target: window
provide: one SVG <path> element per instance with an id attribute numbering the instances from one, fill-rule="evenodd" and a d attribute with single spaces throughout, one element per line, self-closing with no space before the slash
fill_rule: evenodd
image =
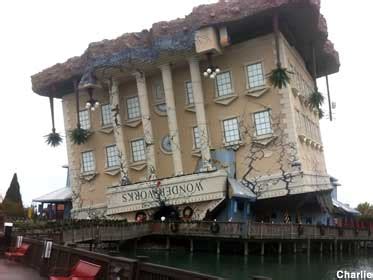
<path id="1" fill-rule="evenodd" d="M 305 122 L 306 126 L 306 132 L 307 136 L 310 136 L 311 132 L 310 123 L 309 119 L 304 115 Z"/>
<path id="2" fill-rule="evenodd" d="M 111 106 L 110 104 L 106 104 L 101 106 L 101 110 L 102 126 L 107 126 L 112 124 Z"/>
<path id="3" fill-rule="evenodd" d="M 307 88 L 306 83 L 303 77 L 301 77 L 302 91 L 302 92 L 305 96 L 307 92 Z"/>
<path id="4" fill-rule="evenodd" d="M 127 116 L 129 120 L 134 119 L 141 117 L 141 113 L 140 109 L 139 100 L 137 96 L 133 97 L 127 98 L 126 102 L 127 104 Z"/>
<path id="5" fill-rule="evenodd" d="M 247 66 L 247 70 L 248 82 L 249 88 L 255 88 L 265 86 L 265 81 L 263 71 L 262 63 L 254 63 L 256 64 L 251 64 Z"/>
<path id="6" fill-rule="evenodd" d="M 163 83 L 162 81 L 157 81 L 155 84 L 155 89 L 154 87 L 155 92 L 155 96 L 156 100 L 164 100 L 165 96 L 164 90 Z"/>
<path id="7" fill-rule="evenodd" d="M 313 122 L 311 122 L 312 130 L 312 137 L 314 140 L 317 139 L 316 124 Z"/>
<path id="8" fill-rule="evenodd" d="M 270 117 L 270 111 L 268 110 L 264 111 L 254 113 L 254 118 L 256 131 L 256 135 L 259 136 L 272 133 L 272 129 Z"/>
<path id="9" fill-rule="evenodd" d="M 87 173 L 95 171 L 95 164 L 93 151 L 82 152 L 82 169 L 83 173 Z"/>
<path id="10" fill-rule="evenodd" d="M 201 147 L 201 140 L 198 126 L 194 127 L 193 128 L 193 135 L 194 145 L 194 149 L 200 149 Z"/>
<path id="11" fill-rule="evenodd" d="M 117 167 L 120 165 L 119 160 L 119 155 L 118 150 L 116 145 L 110 145 L 112 146 L 107 146 L 106 149 L 107 167 L 108 168 Z"/>
<path id="12" fill-rule="evenodd" d="M 57 209 L 55 210 L 60 211 L 64 211 L 65 207 L 64 206 L 66 205 L 62 204 L 58 204 L 56 205 L 57 207 L 56 206 Z"/>
<path id="13" fill-rule="evenodd" d="M 131 141 L 132 158 L 134 162 L 141 161 L 146 159 L 145 150 L 145 143 L 144 139 L 137 139 L 139 140 L 135 140 Z"/>
<path id="14" fill-rule="evenodd" d="M 296 109 L 297 121 L 297 126 L 298 130 L 303 130 L 303 117 L 301 113 L 297 110 Z"/>
<path id="15" fill-rule="evenodd" d="M 313 87 L 311 86 L 307 83 L 306 85 L 307 89 L 307 96 L 310 96 L 311 95 L 313 91 Z"/>
<path id="16" fill-rule="evenodd" d="M 86 130 L 90 129 L 90 118 L 89 111 L 87 110 L 83 110 L 79 112 L 80 121 L 80 125 L 82 129 L 86 129 Z"/>
<path id="17" fill-rule="evenodd" d="M 186 97 L 186 101 L 187 105 L 189 105 L 194 104 L 193 91 L 192 83 L 191 81 L 187 81 L 185 84 Z"/>
<path id="18" fill-rule="evenodd" d="M 225 96 L 233 94 L 232 83 L 231 77 L 231 73 L 228 71 L 227 72 L 223 72 L 218 74 L 216 77 L 216 85 L 217 95 L 218 97 Z"/>
<path id="19" fill-rule="evenodd" d="M 232 119 L 223 120 L 224 138 L 225 143 L 227 144 L 236 142 L 240 140 L 241 139 L 239 130 L 239 126 L 238 119 L 236 118 L 230 118 Z"/>

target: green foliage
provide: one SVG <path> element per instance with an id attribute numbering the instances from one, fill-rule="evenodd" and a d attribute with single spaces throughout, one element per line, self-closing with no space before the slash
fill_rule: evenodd
<path id="1" fill-rule="evenodd" d="M 13 202 L 8 201 L 2 203 L 2 206 L 4 213 L 7 217 L 25 217 L 25 212 L 22 206 L 18 204 Z"/>
<path id="2" fill-rule="evenodd" d="M 323 94 L 317 91 L 314 91 L 309 97 L 308 102 L 312 108 L 320 109 L 324 102 L 324 98 Z"/>
<path id="3" fill-rule="evenodd" d="M 361 203 L 357 206 L 357 210 L 361 213 L 361 217 L 360 215 L 359 217 L 360 220 L 369 221 L 373 221 L 373 205 L 372 205 L 367 202 L 363 203 Z"/>
<path id="4" fill-rule="evenodd" d="M 315 91 L 309 96 L 308 101 L 308 103 L 312 109 L 314 109 L 318 110 L 319 116 L 320 119 L 324 117 L 324 112 L 321 108 L 323 104 L 325 99 L 322 93 L 318 92 L 319 91 Z"/>
<path id="5" fill-rule="evenodd" d="M 20 193 L 20 187 L 18 181 L 17 175 L 16 172 L 13 176 L 11 183 L 7 191 L 2 204 L 2 208 L 4 212 L 7 216 L 16 217 L 24 217 L 24 212 L 21 194 Z"/>
<path id="6" fill-rule="evenodd" d="M 275 68 L 277 69 L 273 69 L 269 75 L 269 80 L 272 86 L 273 86 L 280 89 L 287 87 L 287 86 L 290 82 L 290 78 L 289 74 L 291 74 L 292 73 L 285 68 L 279 67 Z"/>
<path id="7" fill-rule="evenodd" d="M 90 134 L 89 135 L 89 131 L 78 127 L 71 131 L 70 132 L 70 140 L 75 144 L 80 145 L 86 143 L 88 139 Z"/>
<path id="8" fill-rule="evenodd" d="M 62 142 L 63 141 L 62 138 L 59 133 L 55 132 L 54 128 L 52 131 L 52 132 L 45 136 L 46 140 L 45 142 L 52 147 L 56 147 L 60 145 Z"/>
<path id="9" fill-rule="evenodd" d="M 11 183 L 8 189 L 4 198 L 3 202 L 8 202 L 8 201 L 17 203 L 21 205 L 22 207 L 22 200 L 20 192 L 20 187 L 18 181 L 17 175 L 16 172 L 13 176 Z"/>

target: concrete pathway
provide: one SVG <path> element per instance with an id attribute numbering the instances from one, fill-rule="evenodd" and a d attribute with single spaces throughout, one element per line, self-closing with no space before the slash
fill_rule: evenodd
<path id="1" fill-rule="evenodd" d="M 0 261 L 0 279 L 3 280 L 46 280 L 46 278 L 40 277 L 38 272 L 37 271 L 13 261 L 9 261 L 1 258 Z"/>

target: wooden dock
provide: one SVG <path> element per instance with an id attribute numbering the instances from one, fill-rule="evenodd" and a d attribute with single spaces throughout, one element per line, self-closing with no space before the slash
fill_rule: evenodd
<path id="1" fill-rule="evenodd" d="M 68 227 L 68 226 L 55 227 L 49 230 L 45 229 L 41 230 L 36 229 L 18 233 L 39 239 L 46 238 L 52 238 L 55 242 L 63 244 L 70 244 L 85 243 L 96 244 L 112 242 L 121 242 L 131 240 L 137 240 L 143 237 L 150 236 L 159 236 L 166 237 L 168 245 L 170 238 L 180 238 L 189 240 L 193 248 L 193 240 L 203 239 L 216 240 L 217 244 L 217 253 L 219 253 L 220 242 L 231 241 L 237 241 L 243 243 L 245 255 L 247 255 L 249 243 L 260 243 L 261 249 L 261 254 L 264 254 L 265 244 L 270 242 L 278 244 L 278 252 L 282 253 L 282 244 L 292 243 L 296 252 L 296 246 L 300 243 L 305 244 L 308 253 L 315 244 L 320 247 L 321 252 L 327 247 L 334 252 L 343 250 L 343 248 L 349 248 L 366 247 L 373 239 L 370 230 L 366 229 L 332 227 L 326 226 L 291 224 L 244 223 L 232 222 L 206 222 L 202 221 L 186 222 L 175 222 L 167 223 L 157 222 L 135 223 L 125 223 L 117 221 L 96 222 L 92 221 Z"/>
<path id="2" fill-rule="evenodd" d="M 202 221 L 188 222 L 177 222 L 167 223 L 157 222 L 135 223 L 121 223 L 109 221 L 105 223 L 84 223 L 83 225 L 67 226 L 63 225 L 50 228 L 19 230 L 18 234 L 38 237 L 49 236 L 53 236 L 55 241 L 61 243 L 76 243 L 93 241 L 94 240 L 99 242 L 122 241 L 139 238 L 151 235 L 160 235 L 213 238 L 232 239 L 263 240 L 295 240 L 299 239 L 326 240 L 373 241 L 373 237 L 370 231 L 366 229 L 345 228 L 313 225 L 281 224 L 253 223 L 223 222 L 206 222 Z"/>
<path id="3" fill-rule="evenodd" d="M 233 241 L 240 246 L 245 255 L 249 254 L 249 249 L 256 248 L 256 252 L 263 256 L 266 252 L 277 250 L 279 255 L 286 249 L 291 249 L 293 254 L 306 249 L 308 256 L 312 250 L 325 251 L 329 254 L 341 253 L 347 250 L 356 252 L 362 248 L 366 248 L 373 240 L 370 230 L 366 229 L 344 228 L 310 225 L 282 224 L 219 222 L 204 222 L 200 221 L 186 222 L 161 222 L 127 223 L 120 221 L 72 221 L 71 223 L 57 224 L 49 224 L 50 227 L 16 230 L 13 236 L 24 235 L 24 242 L 32 244 L 24 263 L 47 275 L 55 267 L 72 267 L 78 260 L 82 259 L 96 263 L 103 267 L 99 279 L 126 279 L 130 280 L 147 279 L 163 279 L 167 280 L 182 279 L 203 279 L 210 280 L 222 278 L 145 262 L 141 259 L 133 259 L 111 256 L 77 248 L 73 248 L 65 245 L 78 245 L 78 243 L 94 244 L 115 243 L 132 240 L 135 245 L 140 238 L 163 237 L 165 249 L 171 249 L 172 240 L 182 239 L 190 246 L 189 250 L 193 253 L 195 242 L 206 240 L 216 243 L 216 254 L 221 254 L 221 244 Z M 46 260 L 41 259 L 43 249 L 43 239 L 50 239 L 54 240 L 50 258 Z"/>

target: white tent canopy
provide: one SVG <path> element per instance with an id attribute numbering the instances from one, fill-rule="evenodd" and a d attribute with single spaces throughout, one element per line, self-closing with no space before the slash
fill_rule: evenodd
<path id="1" fill-rule="evenodd" d="M 361 215 L 361 213 L 355 209 L 354 209 L 343 203 L 335 199 L 332 199 L 333 203 L 333 204 L 336 208 L 340 209 L 345 212 L 349 213 L 353 215 Z"/>
<path id="2" fill-rule="evenodd" d="M 71 188 L 67 187 L 66 187 L 59 189 L 49 193 L 37 198 L 33 199 L 33 202 L 49 203 L 58 202 L 65 202 L 71 200 L 72 200 L 72 193 Z"/>

